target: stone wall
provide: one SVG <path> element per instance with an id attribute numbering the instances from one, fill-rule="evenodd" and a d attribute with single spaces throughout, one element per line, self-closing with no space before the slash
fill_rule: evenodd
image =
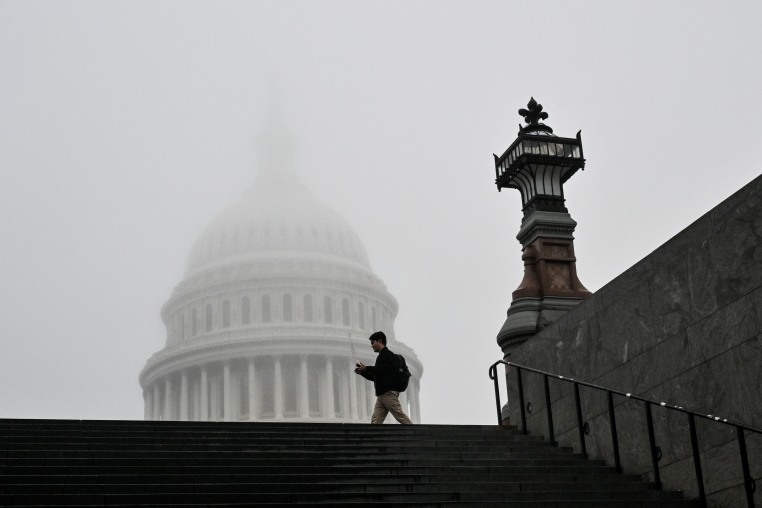
<path id="1" fill-rule="evenodd" d="M 557 321 L 547 327 L 511 353 L 514 362 L 755 426 L 762 427 L 762 175 L 719 205 Z M 736 432 L 733 428 L 699 418 L 697 426 L 705 486 L 710 506 L 731 507 L 746 506 Z M 653 411 L 657 444 L 662 452 L 660 467 L 662 482 L 666 488 L 683 490 L 689 498 L 698 495 L 686 415 L 656 407 Z M 650 475 L 651 467 L 643 404 L 623 397 L 615 397 L 619 443 L 625 472 Z M 591 430 L 586 439 L 588 455 L 613 463 L 605 394 L 581 388 L 583 415 Z M 579 448 L 572 386 L 551 380 L 551 394 L 556 441 Z M 547 435 L 545 403 L 541 376 L 524 374 L 526 401 L 532 403 L 533 410 L 527 421 L 531 432 Z M 748 435 L 747 439 L 752 475 L 762 487 L 762 435 Z M 520 422 L 514 381 L 509 384 L 511 422 Z"/>

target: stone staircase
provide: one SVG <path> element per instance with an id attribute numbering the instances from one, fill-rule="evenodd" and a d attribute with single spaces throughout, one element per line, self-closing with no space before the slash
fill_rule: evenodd
<path id="1" fill-rule="evenodd" d="M 373 502 L 396 506 L 502 506 L 535 508 L 662 507 L 698 507 L 699 503 L 682 499 L 681 493 L 660 491 L 637 476 L 620 474 L 600 461 L 587 460 L 567 449 L 551 446 L 538 437 L 520 435 L 515 429 L 490 426 L 420 425 L 415 426 L 288 423 L 231 423 L 195 422 L 19 420 L 0 420 L 0 506 L 111 506 L 134 507 L 329 505 L 358 506 Z"/>

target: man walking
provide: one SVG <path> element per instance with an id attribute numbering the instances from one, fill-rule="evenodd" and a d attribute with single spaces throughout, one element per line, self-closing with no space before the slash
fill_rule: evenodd
<path id="1" fill-rule="evenodd" d="M 373 381 L 377 398 L 371 420 L 371 424 L 382 424 L 390 411 L 394 417 L 400 424 L 412 424 L 411 420 L 404 412 L 399 402 L 399 392 L 396 383 L 397 379 L 395 354 L 386 347 L 387 341 L 384 332 L 378 331 L 370 335 L 369 339 L 372 349 L 379 355 L 374 366 L 367 366 L 360 362 L 356 364 L 355 372 L 367 379 Z"/>

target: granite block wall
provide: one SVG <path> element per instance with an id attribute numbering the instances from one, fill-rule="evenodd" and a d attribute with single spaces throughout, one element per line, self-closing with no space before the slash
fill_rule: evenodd
<path id="1" fill-rule="evenodd" d="M 512 352 L 511 359 L 517 363 L 760 427 L 762 427 L 762 175 L 723 202 L 557 321 L 553 323 Z M 703 473 L 709 506 L 734 507 L 746 505 L 735 429 L 697 419 Z M 658 408 L 653 409 L 657 445 L 661 450 L 660 471 L 664 487 L 684 491 L 688 497 L 697 495 L 697 489 L 686 416 Z M 624 397 L 617 397 L 615 411 L 624 471 L 650 476 L 651 467 L 643 404 Z M 581 394 L 584 420 L 590 425 L 586 443 L 589 456 L 613 461 L 608 411 L 605 397 L 582 388 Z M 551 380 L 551 394 L 555 433 L 560 444 L 579 448 L 572 388 Z M 533 405 L 528 420 L 530 432 L 548 434 L 542 377 L 524 373 L 525 400 Z M 762 435 L 747 436 L 752 475 L 762 487 Z M 513 422 L 520 421 L 514 382 L 509 385 L 510 414 Z"/>

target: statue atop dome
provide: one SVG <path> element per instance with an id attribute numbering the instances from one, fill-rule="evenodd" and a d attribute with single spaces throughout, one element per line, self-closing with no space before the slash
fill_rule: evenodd
<path id="1" fill-rule="evenodd" d="M 295 156 L 297 143 L 296 138 L 285 122 L 278 89 L 274 85 L 267 106 L 267 112 L 264 125 L 260 133 L 256 138 L 255 143 L 259 156 L 259 167 L 258 182 L 285 184 L 297 184 L 298 180 L 296 172 Z"/>

